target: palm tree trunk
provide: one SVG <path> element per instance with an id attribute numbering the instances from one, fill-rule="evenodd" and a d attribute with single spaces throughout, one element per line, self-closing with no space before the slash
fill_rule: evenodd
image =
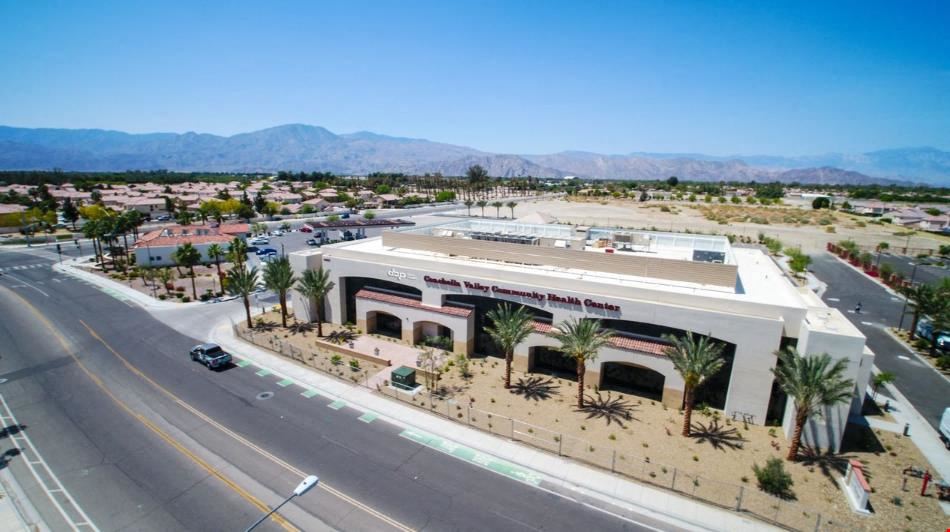
<path id="1" fill-rule="evenodd" d="M 584 408 L 584 378 L 586 370 L 586 366 L 582 360 L 578 360 L 577 363 L 578 394 L 577 399 L 578 399 L 577 406 L 579 408 Z"/>
<path id="2" fill-rule="evenodd" d="M 511 385 L 511 369 L 513 354 L 511 351 L 506 352 L 505 361 L 506 362 L 505 375 L 504 388 L 509 389 Z"/>
<path id="3" fill-rule="evenodd" d="M 919 310 L 915 310 L 913 316 L 912 321 L 910 326 L 909 337 L 909 341 L 913 341 L 915 338 L 916 328 L 919 321 L 920 314 Z"/>
<path id="4" fill-rule="evenodd" d="M 243 301 L 246 313 L 246 317 L 248 329 L 253 328 L 253 324 L 251 319 L 250 306 L 250 301 L 247 295 L 243 295 Z"/>
<path id="5" fill-rule="evenodd" d="M 795 427 L 790 444 L 786 459 L 789 461 L 796 461 L 801 440 L 801 437 L 804 425 L 807 419 L 805 416 L 798 414 L 796 417 Z"/>
<path id="6" fill-rule="evenodd" d="M 221 277 L 220 260 L 220 259 L 216 257 L 215 259 L 215 263 L 217 271 L 217 274 L 220 280 Z"/>
<path id="7" fill-rule="evenodd" d="M 323 299 L 321 298 L 317 298 L 316 313 L 317 329 L 318 337 L 323 337 L 322 330 L 322 315 Z"/>
<path id="8" fill-rule="evenodd" d="M 198 300 L 196 290 L 196 281 L 193 267 L 192 265 L 189 269 L 193 291 L 193 298 L 196 302 Z"/>
<path id="9" fill-rule="evenodd" d="M 682 431 L 682 436 L 689 437 L 691 433 L 691 417 L 692 415 L 694 398 L 693 389 L 688 387 L 685 391 L 684 398 L 684 419 Z"/>
<path id="10" fill-rule="evenodd" d="M 286 311 L 286 293 L 282 291 L 279 294 L 279 300 L 281 311 L 281 315 L 282 327 L 287 328 Z"/>
<path id="11" fill-rule="evenodd" d="M 123 267 L 123 271 L 127 274 L 128 268 L 128 249 L 127 234 L 123 232 L 124 249 L 123 258 L 124 256 Z"/>

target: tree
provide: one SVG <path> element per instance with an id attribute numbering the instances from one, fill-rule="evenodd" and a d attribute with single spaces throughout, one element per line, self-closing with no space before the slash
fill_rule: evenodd
<path id="1" fill-rule="evenodd" d="M 790 461 L 796 461 L 801 441 L 802 431 L 808 419 L 819 412 L 824 407 L 831 407 L 850 400 L 854 387 L 854 381 L 843 376 L 847 370 L 848 360 L 843 358 L 835 361 L 826 353 L 817 355 L 801 356 L 794 348 L 776 352 L 780 363 L 772 370 L 781 389 L 794 400 L 795 414 L 794 430 L 786 459 Z"/>
<path id="2" fill-rule="evenodd" d="M 830 208 L 831 204 L 830 199 L 826 197 L 822 196 L 814 199 L 812 203 L 812 207 L 816 210 L 821 209 L 825 209 Z"/>
<path id="3" fill-rule="evenodd" d="M 206 251 L 208 258 L 212 260 L 215 264 L 217 272 L 218 277 L 221 278 L 220 259 L 226 255 L 225 250 L 218 243 L 214 243 L 209 245 Z"/>
<path id="4" fill-rule="evenodd" d="M 71 224 L 74 231 L 76 228 L 76 223 L 80 217 L 78 209 L 70 197 L 66 197 L 63 201 L 62 208 L 63 219 Z"/>
<path id="5" fill-rule="evenodd" d="M 164 267 L 166 268 L 160 268 L 157 273 L 157 277 L 166 291 L 167 296 L 171 294 L 170 289 L 170 284 L 174 279 L 174 272 L 170 268 Z"/>
<path id="6" fill-rule="evenodd" d="M 371 220 L 375 218 L 376 217 L 376 213 L 372 210 L 368 210 L 363 212 L 363 218 L 367 220 Z"/>
<path id="7" fill-rule="evenodd" d="M 262 214 L 266 215 L 269 218 L 271 218 L 279 213 L 281 209 L 281 203 L 270 201 L 265 204 Z"/>
<path id="8" fill-rule="evenodd" d="M 570 318 L 572 319 L 559 323 L 556 328 L 559 332 L 556 337 L 561 344 L 558 350 L 566 357 L 573 360 L 576 364 L 577 377 L 578 381 L 577 408 L 584 408 L 584 376 L 586 372 L 586 362 L 596 360 L 600 348 L 607 344 L 612 336 L 612 332 L 601 328 L 601 322 L 597 320 Z"/>
<path id="9" fill-rule="evenodd" d="M 505 353 L 505 376 L 504 385 L 506 389 L 510 388 L 511 368 L 515 348 L 527 338 L 533 331 L 533 317 L 524 306 L 513 307 L 508 303 L 503 303 L 502 305 L 491 310 L 486 315 L 491 324 L 483 329 Z"/>
<path id="10" fill-rule="evenodd" d="M 256 216 L 255 210 L 250 206 L 242 203 L 235 213 L 237 217 L 244 220 L 248 222 Z"/>
<path id="11" fill-rule="evenodd" d="M 488 203 L 486 200 L 480 200 L 476 202 L 476 206 L 480 207 L 482 215 L 480 216 L 485 217 L 484 210 Z"/>
<path id="12" fill-rule="evenodd" d="M 872 383 L 873 396 L 876 401 L 876 396 L 880 387 L 893 382 L 896 378 L 896 374 L 886 371 L 881 371 L 881 372 L 873 376 Z"/>
<path id="13" fill-rule="evenodd" d="M 183 208 L 178 211 L 175 216 L 176 222 L 180 225 L 187 225 L 191 224 L 194 218 L 193 214 L 188 210 Z"/>
<path id="14" fill-rule="evenodd" d="M 248 247 L 245 241 L 240 238 L 236 237 L 229 244 L 227 253 L 230 261 L 237 267 L 242 266 L 246 261 Z"/>
<path id="15" fill-rule="evenodd" d="M 296 283 L 297 279 L 294 275 L 288 257 L 282 256 L 272 260 L 265 265 L 263 272 L 263 280 L 266 287 L 277 292 L 281 311 L 281 319 L 283 327 L 287 328 L 287 306 L 286 301 L 287 291 Z"/>
<path id="16" fill-rule="evenodd" d="M 499 201 L 495 201 L 491 203 L 492 207 L 496 208 L 496 218 L 500 218 L 500 208 L 504 206 L 503 202 Z"/>
<path id="17" fill-rule="evenodd" d="M 228 273 L 227 291 L 230 295 L 241 296 L 245 309 L 248 329 L 253 326 L 251 318 L 250 307 L 250 295 L 256 291 L 259 287 L 258 274 L 258 270 L 256 266 L 249 269 L 243 263 L 231 269 Z"/>
<path id="18" fill-rule="evenodd" d="M 466 173 L 466 176 L 470 183 L 470 184 L 475 186 L 475 188 L 481 188 L 482 184 L 488 181 L 489 177 L 488 172 L 481 165 L 474 165 L 469 167 Z"/>
<path id="19" fill-rule="evenodd" d="M 514 219 L 515 217 L 515 213 L 514 215 L 515 208 L 518 204 L 518 203 L 514 201 L 510 201 L 505 205 L 510 209 L 511 213 L 511 218 Z"/>
<path id="20" fill-rule="evenodd" d="M 330 280 L 330 271 L 322 269 L 306 270 L 296 285 L 296 289 L 305 297 L 316 300 L 316 315 L 317 331 L 318 337 L 322 337 L 322 317 L 325 297 L 336 284 Z"/>
<path id="21" fill-rule="evenodd" d="M 681 338 L 666 334 L 665 339 L 669 341 L 671 345 L 665 348 L 664 352 L 684 381 L 684 396 L 683 400 L 684 416 L 682 435 L 688 437 L 691 433 L 691 418 L 696 391 L 710 378 L 720 371 L 725 362 L 722 356 L 724 345 L 704 336 L 694 337 L 693 333 L 689 332 Z"/>
<path id="22" fill-rule="evenodd" d="M 197 300 L 196 286 L 194 266 L 200 263 L 201 259 L 201 254 L 199 250 L 193 246 L 190 242 L 186 242 L 177 248 L 172 254 L 172 258 L 177 265 L 188 268 L 193 291 L 193 298 Z"/>
<path id="23" fill-rule="evenodd" d="M 913 315 L 909 331 L 909 341 L 913 341 L 915 337 L 918 323 L 921 316 L 928 314 L 937 306 L 937 292 L 932 285 L 925 284 L 908 286 L 902 291 L 912 309 Z"/>
<path id="24" fill-rule="evenodd" d="M 678 178 L 675 176 L 671 176 L 666 181 L 670 188 L 677 186 L 679 182 Z"/>
<path id="25" fill-rule="evenodd" d="M 262 194 L 258 193 L 255 197 L 253 203 L 253 207 L 257 212 L 261 214 L 265 214 L 265 208 L 267 204 L 266 200 Z"/>
<path id="26" fill-rule="evenodd" d="M 468 216 L 471 216 L 471 208 L 474 204 L 474 201 L 470 199 L 465 199 L 464 204 L 467 208 L 468 212 Z"/>

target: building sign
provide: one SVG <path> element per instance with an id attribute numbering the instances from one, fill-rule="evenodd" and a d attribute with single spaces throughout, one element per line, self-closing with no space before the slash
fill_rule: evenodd
<path id="1" fill-rule="evenodd" d="M 455 279 L 437 278 L 426 275 L 423 280 L 428 283 L 450 287 L 465 288 L 469 290 L 530 299 L 540 302 L 547 301 L 553 303 L 580 306 L 587 308 L 616 312 L 620 312 L 620 306 L 608 302 L 598 301 L 589 298 L 583 299 L 574 296 L 564 295 L 549 292 L 545 293 L 507 288 L 494 285 L 488 286 L 478 282 L 460 281 Z"/>
<path id="2" fill-rule="evenodd" d="M 400 281 L 409 280 L 416 280 L 416 275 L 408 273 L 399 271 L 394 268 L 390 268 L 386 273 L 388 277 L 396 279 Z"/>

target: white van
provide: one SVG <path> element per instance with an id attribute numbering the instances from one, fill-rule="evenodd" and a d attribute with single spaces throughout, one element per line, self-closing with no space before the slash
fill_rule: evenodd
<path id="1" fill-rule="evenodd" d="M 946 408 L 943 413 L 941 420 L 939 429 L 941 438 L 945 444 L 948 449 L 950 449 L 950 408 Z"/>

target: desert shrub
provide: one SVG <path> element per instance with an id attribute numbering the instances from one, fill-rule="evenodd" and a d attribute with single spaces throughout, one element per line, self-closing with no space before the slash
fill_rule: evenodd
<path id="1" fill-rule="evenodd" d="M 167 299 L 167 295 L 163 294 L 159 294 L 158 297 L 161 300 L 165 300 Z"/>
<path id="2" fill-rule="evenodd" d="M 667 212 L 667 213 L 671 212 L 671 211 L 670 207 L 664 205 L 660 207 L 660 211 L 663 212 Z"/>
<path id="3" fill-rule="evenodd" d="M 819 225 L 826 226 L 830 225 L 834 222 L 831 218 L 823 217 L 818 220 Z"/>
<path id="4" fill-rule="evenodd" d="M 180 299 L 183 303 L 187 303 L 191 301 L 191 298 L 188 296 L 184 296 Z"/>
<path id="5" fill-rule="evenodd" d="M 943 355 L 938 358 L 936 363 L 938 368 L 942 370 L 950 370 L 950 355 Z"/>
<path id="6" fill-rule="evenodd" d="M 883 263 L 879 269 L 881 279 L 889 279 L 890 276 L 894 271 L 893 267 L 887 263 Z"/>
<path id="7" fill-rule="evenodd" d="M 836 228 L 833 226 L 828 226 L 826 227 L 825 228 L 825 232 L 828 233 L 836 233 Z"/>
<path id="8" fill-rule="evenodd" d="M 342 356 L 338 354 L 335 354 L 331 356 L 330 361 L 333 365 L 340 365 L 342 361 Z"/>
<path id="9" fill-rule="evenodd" d="M 360 363 L 358 359 L 352 358 L 349 362 L 349 364 L 350 368 L 354 371 L 358 371 L 360 368 Z"/>
<path id="10" fill-rule="evenodd" d="M 772 457 L 767 460 L 765 466 L 760 468 L 757 464 L 753 464 L 753 471 L 755 475 L 760 489 L 768 493 L 784 499 L 789 499 L 794 497 L 791 488 L 794 483 L 790 474 L 785 471 L 783 460 L 777 457 Z"/>

